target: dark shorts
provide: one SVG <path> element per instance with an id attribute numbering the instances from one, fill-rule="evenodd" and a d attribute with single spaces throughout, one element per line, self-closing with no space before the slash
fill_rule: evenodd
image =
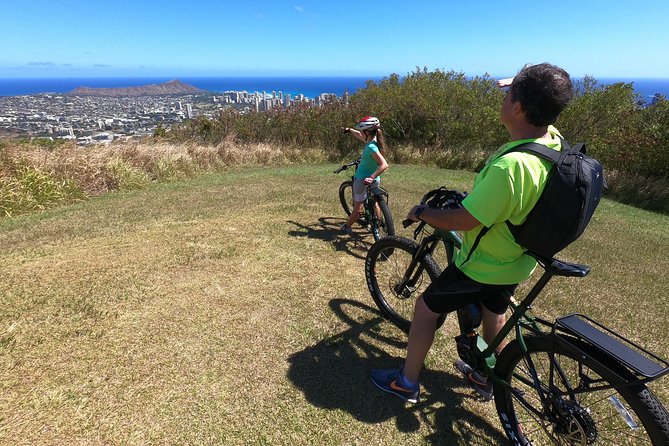
<path id="1" fill-rule="evenodd" d="M 485 284 L 475 281 L 467 276 L 454 265 L 449 265 L 440 275 L 426 290 L 423 295 L 423 299 L 428 308 L 433 312 L 443 314 L 455 311 L 467 304 L 479 302 L 490 311 L 497 314 L 504 314 L 508 306 L 507 296 L 513 295 L 517 285 L 493 285 Z"/>

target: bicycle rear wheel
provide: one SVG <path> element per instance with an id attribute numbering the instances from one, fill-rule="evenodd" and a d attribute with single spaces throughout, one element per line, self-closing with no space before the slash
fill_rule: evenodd
<path id="1" fill-rule="evenodd" d="M 375 200 L 379 207 L 381 212 L 380 219 L 375 210 L 371 210 L 370 215 L 372 214 L 371 229 L 375 242 L 384 237 L 395 235 L 395 230 L 392 215 L 386 201 L 381 197 L 377 196 Z"/>
<path id="2" fill-rule="evenodd" d="M 391 322 L 407 333 L 410 327 L 415 301 L 424 291 L 427 287 L 440 273 L 439 267 L 430 256 L 426 255 L 420 259 L 414 271 L 408 271 L 411 262 L 419 246 L 413 241 L 402 237 L 390 236 L 375 242 L 368 252 L 365 265 L 366 279 L 370 292 L 376 304 L 381 311 Z"/>
<path id="3" fill-rule="evenodd" d="M 669 445 L 669 413 L 646 386 L 638 384 L 625 387 L 602 389 L 606 385 L 620 385 L 631 376 L 597 348 L 569 337 L 569 343 L 578 348 L 567 347 L 547 336 L 532 335 L 524 337 L 528 354 L 523 353 L 517 340 L 512 342 L 502 351 L 495 368 L 495 373 L 512 387 L 495 384 L 495 398 L 497 411 L 509 439 L 513 445 Z M 608 368 L 614 368 L 615 373 Z"/>

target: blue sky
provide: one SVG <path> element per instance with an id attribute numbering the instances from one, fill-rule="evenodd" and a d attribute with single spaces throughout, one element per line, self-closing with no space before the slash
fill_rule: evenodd
<path id="1" fill-rule="evenodd" d="M 103 2 L 75 0 L 0 0 L 2 12 L 0 16 L 0 77 L 207 76 L 308 75 L 332 75 L 336 76 L 405 74 L 418 67 L 461 71 L 469 75 L 512 75 L 526 63 L 550 62 L 562 66 L 574 76 L 633 78 L 640 77 L 669 78 L 669 0 L 563 0 L 558 2 L 465 0 L 453 1 L 367 1 L 307 0 L 205 1 L 175 2 L 144 0 Z"/>

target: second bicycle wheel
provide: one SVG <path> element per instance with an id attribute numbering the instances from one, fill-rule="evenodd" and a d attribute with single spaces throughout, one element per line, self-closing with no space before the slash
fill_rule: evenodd
<path id="1" fill-rule="evenodd" d="M 537 336 L 532 335 L 524 337 L 528 352 L 524 354 L 518 341 L 513 341 L 502 351 L 495 368 L 495 373 L 512 387 L 495 384 L 495 401 L 499 416 L 509 439 L 513 445 L 669 445 L 669 415 L 664 407 L 644 385 L 639 384 L 622 387 L 629 374 L 597 348 L 575 339 L 569 339 L 569 343 L 577 348 L 566 347 L 559 342 L 553 342 L 550 336 Z M 615 384 L 618 388 L 605 388 Z"/>
<path id="2" fill-rule="evenodd" d="M 415 301 L 440 273 L 439 267 L 429 255 L 424 256 L 417 264 L 413 271 L 409 271 L 410 264 L 419 246 L 413 241 L 402 237 L 392 236 L 381 239 L 372 245 L 366 257 L 365 271 L 368 287 L 377 306 L 387 318 L 403 331 L 408 332 L 410 327 Z"/>
<path id="3" fill-rule="evenodd" d="M 371 229 L 375 242 L 384 237 L 395 235 L 395 231 L 393 219 L 387 202 L 381 197 L 377 197 L 375 201 L 378 204 L 380 212 L 380 219 L 378 215 L 372 218 L 371 225 Z"/>

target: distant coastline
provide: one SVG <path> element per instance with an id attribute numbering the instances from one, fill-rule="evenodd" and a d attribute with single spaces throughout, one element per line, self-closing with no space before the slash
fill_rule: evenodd
<path id="1" fill-rule="evenodd" d="M 140 86 L 104 88 L 95 88 L 84 86 L 80 86 L 69 92 L 70 95 L 89 96 L 123 97 L 132 96 L 159 95 L 182 94 L 193 94 L 204 93 L 204 90 L 202 90 L 177 80 L 172 80 L 167 82 L 158 84 L 148 84 Z"/>
<path id="2" fill-rule="evenodd" d="M 367 80 L 379 80 L 383 77 L 367 77 L 357 76 L 355 77 L 177 77 L 179 81 L 206 91 L 215 92 L 234 91 L 263 92 L 281 91 L 295 96 L 299 94 L 312 98 L 316 97 L 322 93 L 333 93 L 341 97 L 346 90 L 351 94 L 360 88 L 364 88 Z M 95 88 L 106 88 L 135 87 L 166 82 L 175 78 L 159 77 L 127 78 L 117 77 L 115 78 L 28 78 L 16 79 L 12 78 L 0 79 L 0 96 L 9 96 L 28 95 L 44 93 L 67 93 L 78 87 L 85 86 Z"/>
<path id="3" fill-rule="evenodd" d="M 333 93 L 340 96 L 346 91 L 352 94 L 359 89 L 365 87 L 367 80 L 379 81 L 382 77 L 350 76 L 352 77 L 177 77 L 181 82 L 211 92 L 235 91 L 284 92 L 294 96 L 300 94 L 312 98 L 324 93 Z M 95 88 L 109 88 L 132 87 L 163 83 L 174 79 L 166 77 L 116 77 L 106 78 L 0 78 L 0 96 L 14 96 L 44 93 L 67 93 L 78 87 L 85 86 Z M 669 97 L 669 78 L 663 79 L 640 78 L 636 79 L 624 78 L 617 79 L 609 78 L 597 79 L 600 85 L 604 85 L 620 82 L 633 82 L 635 91 L 646 100 L 658 93 Z"/>

